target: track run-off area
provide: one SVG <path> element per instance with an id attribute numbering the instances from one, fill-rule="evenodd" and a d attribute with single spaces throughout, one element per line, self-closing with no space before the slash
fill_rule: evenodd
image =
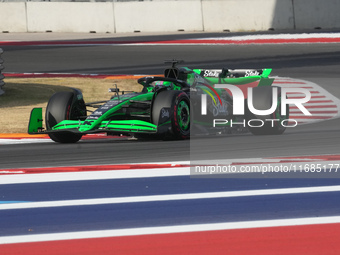
<path id="1" fill-rule="evenodd" d="M 125 58 L 136 56 L 136 63 L 142 62 L 141 48 L 152 57 L 144 60 L 145 67 L 127 66 L 129 74 L 160 73 L 155 56 L 159 53 L 163 57 L 165 49 L 189 56 L 189 65 L 208 66 L 212 68 L 231 64 L 238 54 L 240 60 L 235 60 L 236 68 L 243 68 L 248 59 L 252 67 L 257 64 L 278 67 L 274 85 L 285 87 L 293 86 L 308 89 L 312 95 L 311 99 L 305 106 L 312 113 L 312 117 L 305 117 L 297 108 L 292 108 L 290 118 L 298 119 L 298 127 L 289 129 L 283 136 L 253 136 L 249 134 L 223 135 L 214 139 L 198 137 L 188 141 L 136 141 L 128 137 L 112 138 L 101 135 L 87 136 L 77 144 L 67 145 L 54 143 L 45 136 L 32 138 L 24 134 L 0 135 L 0 254 L 231 254 L 339 254 L 340 248 L 338 237 L 340 230 L 340 187 L 339 122 L 340 92 L 333 82 L 339 82 L 339 76 L 332 72 L 340 67 L 333 58 L 339 53 L 335 46 L 340 42 L 339 34 L 320 33 L 309 35 L 289 35 L 230 37 L 209 35 L 197 38 L 148 38 L 45 41 L 1 41 L 8 58 L 21 56 L 24 60 L 16 66 L 10 59 L 6 72 L 12 75 L 25 74 L 29 76 L 46 75 L 117 75 L 120 71 L 119 67 L 109 73 L 106 59 L 94 57 L 104 51 L 109 55 L 114 51 L 118 58 L 111 58 L 112 65 L 127 65 L 118 51 L 125 53 Z M 84 58 L 78 71 L 74 64 L 55 63 L 48 67 L 49 63 L 38 64 L 25 68 L 33 53 L 41 52 L 59 56 L 71 48 L 75 51 L 70 58 L 75 59 L 85 53 L 90 54 L 92 61 L 91 66 L 83 66 Z M 237 173 L 230 172 L 218 175 L 211 171 L 203 176 L 195 175 L 194 160 L 205 157 L 210 160 L 225 159 L 227 164 L 245 170 Z M 228 50 L 229 45 L 234 52 L 226 63 L 213 51 Z M 190 57 L 194 52 L 199 56 L 204 50 L 212 52 L 200 58 Z M 244 175 L 255 169 L 260 172 L 256 175 Z M 42 61 L 47 59 L 41 55 L 36 57 Z M 266 44 L 268 51 L 259 51 Z M 275 48 L 278 56 L 271 55 Z M 292 93 L 289 97 L 300 97 Z M 314 52 L 318 45 L 320 52 Z M 94 53 L 89 53 L 90 46 Z"/>

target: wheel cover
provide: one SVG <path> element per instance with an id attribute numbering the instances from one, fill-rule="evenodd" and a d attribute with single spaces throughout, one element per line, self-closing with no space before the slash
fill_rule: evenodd
<path id="1" fill-rule="evenodd" d="M 190 111 L 189 106 L 186 101 L 185 102 L 184 100 L 179 103 L 177 111 L 177 116 L 179 117 L 178 121 L 180 129 L 185 131 L 189 129 L 190 127 Z"/>

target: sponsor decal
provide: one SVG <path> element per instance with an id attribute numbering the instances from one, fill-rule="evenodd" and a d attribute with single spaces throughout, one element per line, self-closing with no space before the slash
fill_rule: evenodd
<path id="1" fill-rule="evenodd" d="M 207 94 L 203 94 L 202 96 L 202 100 L 204 100 L 206 106 L 207 99 L 207 95 L 209 95 L 214 103 L 212 107 L 213 107 L 212 110 L 213 116 L 215 117 L 222 114 L 223 115 L 228 115 L 228 111 L 225 103 L 224 105 L 223 102 L 220 96 L 216 90 L 211 86 L 206 84 L 199 84 L 206 87 L 210 89 L 210 92 L 209 90 L 205 88 L 200 88 Z M 202 107 L 202 115 L 207 115 L 207 109 Z"/>
<path id="2" fill-rule="evenodd" d="M 219 95 L 215 89 L 211 86 L 206 84 L 199 84 L 206 87 L 210 89 L 209 90 L 205 88 L 200 88 L 207 94 L 203 94 L 201 95 L 202 103 L 201 114 L 203 115 L 207 115 L 207 95 L 209 95 L 213 101 L 214 103 L 214 110 L 213 112 L 214 116 L 217 116 L 220 111 L 225 112 L 227 111 L 224 107 L 221 99 Z M 216 99 L 217 97 L 217 101 Z M 213 92 L 210 92 L 211 91 Z"/>
<path id="3" fill-rule="evenodd" d="M 165 108 L 162 108 L 161 113 L 161 118 L 169 118 L 170 117 L 170 113 L 168 109 L 167 111 Z"/>
<path id="4" fill-rule="evenodd" d="M 247 70 L 245 73 L 245 77 L 254 76 L 258 76 L 260 73 L 258 71 L 254 70 Z"/>
<path id="5" fill-rule="evenodd" d="M 203 76 L 206 77 L 219 77 L 219 74 L 222 73 L 222 70 L 218 69 L 214 70 L 204 70 L 203 72 Z"/>

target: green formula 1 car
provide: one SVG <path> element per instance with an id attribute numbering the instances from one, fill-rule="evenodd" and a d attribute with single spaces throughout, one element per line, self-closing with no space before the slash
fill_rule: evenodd
<path id="1" fill-rule="evenodd" d="M 245 110 L 243 115 L 233 115 L 233 94 L 228 90 L 215 88 L 214 84 L 228 84 L 240 88 L 253 87 L 253 105 L 258 109 L 270 109 L 273 102 L 273 78 L 268 77 L 272 69 L 263 69 L 259 70 L 253 69 L 236 70 L 224 69 L 192 69 L 177 66 L 178 61 L 173 60 L 170 68 L 165 69 L 164 77 L 143 77 L 137 81 L 142 87 L 140 92 L 125 93 L 116 88 L 110 90 L 115 94 L 107 101 L 85 103 L 81 91 L 73 88 L 71 92 L 57 92 L 50 99 L 46 108 L 45 121 L 45 128 L 43 128 L 42 108 L 34 108 L 31 113 L 28 130 L 28 134 L 48 134 L 52 140 L 62 143 L 73 143 L 79 141 L 84 134 L 103 133 L 110 135 L 133 135 L 137 137 L 157 137 L 165 139 L 184 139 L 189 138 L 190 134 L 203 133 L 217 134 L 233 128 L 233 122 L 239 125 L 244 124 L 249 131 L 256 135 L 267 134 L 283 134 L 285 127 L 282 121 L 288 118 L 288 111 L 283 115 L 279 106 L 274 112 L 266 116 L 255 115 L 248 110 L 246 96 L 244 100 Z M 276 88 L 279 92 L 274 103 L 280 106 L 280 88 Z M 98 108 L 88 115 L 87 106 Z M 270 122 L 264 120 L 274 118 L 278 120 Z M 260 121 L 259 125 L 254 125 L 255 121 Z M 250 119 L 252 124 L 248 125 Z"/>

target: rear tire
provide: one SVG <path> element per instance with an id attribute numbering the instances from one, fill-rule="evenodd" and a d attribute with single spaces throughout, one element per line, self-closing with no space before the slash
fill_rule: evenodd
<path id="1" fill-rule="evenodd" d="M 176 139 L 186 139 L 190 137 L 190 101 L 189 97 L 185 92 L 181 91 L 176 91 L 170 90 L 172 91 L 163 91 L 158 94 L 155 99 L 153 103 L 152 110 L 152 122 L 158 126 L 160 114 L 162 108 L 170 108 L 171 133 L 170 134 L 171 138 Z"/>
<path id="2" fill-rule="evenodd" d="M 263 116 L 261 115 L 256 115 L 250 112 L 248 108 L 247 101 L 246 102 L 246 118 L 247 124 L 249 120 L 257 119 L 263 121 L 264 125 L 261 127 L 252 127 L 248 125 L 248 128 L 251 133 L 255 135 L 279 135 L 285 132 L 286 127 L 282 125 L 282 121 L 289 118 L 289 106 L 287 105 L 286 111 L 286 115 L 282 115 L 281 110 L 281 88 L 277 87 L 278 91 L 277 100 L 277 108 L 272 114 Z M 273 89 L 275 87 L 257 87 L 253 89 L 253 104 L 255 109 L 260 110 L 266 110 L 271 108 L 273 99 L 272 97 Z M 270 119 L 274 119 L 279 121 L 265 121 Z"/>
<path id="3" fill-rule="evenodd" d="M 74 101 L 75 94 L 71 92 L 58 92 L 51 96 L 46 109 L 45 122 L 47 130 L 51 130 L 53 126 L 64 120 L 76 120 L 80 118 L 84 113 L 86 116 L 86 107 L 83 99 Z M 81 138 L 83 134 L 77 134 L 69 132 L 57 132 L 55 133 L 50 133 L 49 136 L 53 141 L 61 143 L 73 143 L 78 142 Z"/>

